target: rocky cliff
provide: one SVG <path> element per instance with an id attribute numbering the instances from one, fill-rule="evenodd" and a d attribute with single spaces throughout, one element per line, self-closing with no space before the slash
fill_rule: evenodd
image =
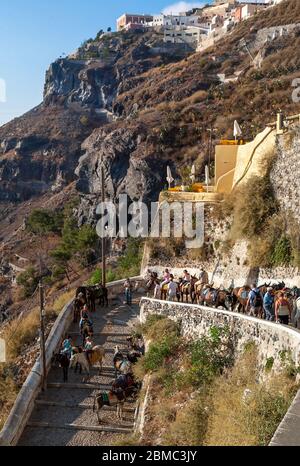
<path id="1" fill-rule="evenodd" d="M 157 199 L 159 191 L 165 186 L 165 171 L 167 164 L 171 165 L 174 175 L 178 176 L 179 168 L 196 162 L 198 173 L 202 172 L 208 151 L 209 135 L 207 128 L 212 127 L 214 140 L 232 135 L 233 120 L 238 119 L 245 139 L 252 139 L 269 121 L 274 119 L 279 107 L 286 113 L 300 112 L 300 104 L 293 102 L 291 84 L 300 69 L 299 45 L 300 3 L 296 0 L 287 0 L 273 8 L 265 11 L 236 27 L 233 32 L 212 47 L 200 53 L 163 43 L 160 32 L 101 34 L 85 43 L 73 54 L 52 64 L 46 74 L 43 102 L 36 108 L 0 128 L 0 202 L 23 202 L 47 194 L 51 196 L 75 183 L 82 200 L 80 214 L 81 222 L 92 219 L 100 186 L 99 177 L 100 161 L 104 162 L 107 190 L 112 198 L 124 191 L 132 198 L 141 198 L 148 201 Z"/>
<path id="2" fill-rule="evenodd" d="M 121 104 L 116 104 L 116 97 L 128 87 L 128 78 L 134 78 L 154 67 L 158 67 L 170 61 L 177 61 L 187 53 L 182 50 L 162 50 L 154 46 L 161 43 L 161 38 L 154 33 L 150 34 L 104 35 L 81 46 L 75 54 L 64 59 L 59 59 L 51 65 L 46 74 L 43 102 L 36 108 L 0 128 L 0 201 L 23 201 L 37 195 L 61 189 L 76 179 L 75 172 L 80 157 L 83 153 L 81 145 L 95 128 L 101 128 L 115 119 L 122 110 Z M 124 152 L 124 160 L 130 157 L 130 147 L 134 145 L 134 135 L 129 130 L 127 136 L 123 135 L 120 139 L 112 132 L 111 137 L 112 151 L 118 152 L 133 138 Z M 78 184 L 79 189 L 86 185 L 84 177 Z M 110 179 L 116 179 L 113 172 Z M 115 163 L 123 160 L 117 158 Z M 89 147 L 91 141 L 84 146 Z"/>

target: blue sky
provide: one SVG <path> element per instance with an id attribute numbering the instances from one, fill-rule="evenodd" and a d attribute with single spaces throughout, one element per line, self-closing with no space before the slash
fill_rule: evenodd
<path id="1" fill-rule="evenodd" d="M 168 7 L 174 13 L 186 6 L 198 6 L 204 2 L 176 2 L 176 0 L 153 0 L 147 2 L 142 0 L 103 1 L 99 0 L 1 0 L 0 11 L 0 125 L 22 114 L 42 101 L 42 96 L 45 73 L 50 63 L 64 53 L 70 53 L 78 47 L 83 40 L 94 37 L 100 29 L 115 28 L 115 19 L 124 12 L 136 13 L 159 13 Z"/>

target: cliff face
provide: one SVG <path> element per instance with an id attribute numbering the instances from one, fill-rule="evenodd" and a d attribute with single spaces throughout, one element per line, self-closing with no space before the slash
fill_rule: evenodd
<path id="1" fill-rule="evenodd" d="M 127 79 L 138 76 L 153 67 L 159 66 L 166 62 L 182 58 L 182 54 L 172 50 L 162 53 L 155 47 L 155 43 L 161 39 L 154 34 L 129 34 L 125 36 L 112 35 L 89 42 L 83 46 L 73 55 L 64 59 L 59 59 L 51 65 L 46 74 L 43 102 L 36 108 L 0 128 L 0 201 L 22 202 L 34 196 L 63 188 L 76 179 L 75 172 L 79 159 L 83 153 L 81 145 L 95 128 L 101 128 L 114 120 L 115 116 L 122 112 L 122 107 L 115 103 L 116 97 L 127 88 Z M 118 153 L 124 149 L 124 154 L 115 159 L 110 177 L 118 183 L 117 171 L 114 167 L 118 161 L 127 159 L 128 165 L 131 151 L 136 144 L 134 140 L 130 141 L 131 132 L 125 135 L 123 131 L 120 140 L 114 132 L 110 136 L 111 146 L 116 142 L 116 147 L 111 148 L 111 153 Z M 80 165 L 78 174 L 83 173 L 83 179 L 78 182 L 79 189 L 83 188 L 83 192 L 96 189 L 97 182 L 93 188 L 93 180 L 86 181 L 86 174 L 94 170 L 92 166 L 82 170 Z M 85 147 L 89 147 L 89 141 Z"/>

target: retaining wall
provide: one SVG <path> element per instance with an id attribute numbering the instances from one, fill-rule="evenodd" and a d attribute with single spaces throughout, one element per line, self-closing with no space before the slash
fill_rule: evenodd
<path id="1" fill-rule="evenodd" d="M 257 343 L 259 371 L 262 377 L 266 374 L 265 367 L 268 358 L 273 358 L 273 365 L 272 369 L 274 373 L 279 372 L 282 367 L 282 352 L 288 351 L 297 365 L 300 365 L 300 331 L 286 326 L 227 311 L 189 304 L 168 302 L 142 297 L 140 309 L 140 320 L 144 323 L 148 315 L 159 314 L 181 323 L 181 329 L 182 335 L 190 339 L 196 339 L 207 333 L 212 326 L 228 326 L 234 340 L 236 353 L 242 352 L 246 343 L 251 342 Z M 296 397 L 285 417 L 275 433 L 270 445 L 300 445 L 300 391 Z"/>
<path id="2" fill-rule="evenodd" d="M 26 380 L 20 391 L 9 416 L 0 434 L 0 446 L 13 446 L 17 444 L 32 413 L 35 401 L 41 389 L 42 378 L 40 360 L 38 359 Z M 51 365 L 51 360 L 54 353 L 58 351 L 62 338 L 67 331 L 73 319 L 73 299 L 64 308 L 54 324 L 52 328 L 46 343 L 46 359 L 47 371 L 49 372 Z M 109 298 L 122 292 L 123 288 L 124 280 L 120 280 L 107 285 L 109 292 Z M 131 281 L 140 281 L 142 277 L 133 277 Z"/>

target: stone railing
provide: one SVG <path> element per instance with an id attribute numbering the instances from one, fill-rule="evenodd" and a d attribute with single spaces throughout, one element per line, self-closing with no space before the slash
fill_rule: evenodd
<path id="1" fill-rule="evenodd" d="M 143 323 L 149 314 L 160 314 L 180 322 L 182 335 L 191 339 L 196 339 L 207 333 L 212 326 L 227 326 L 234 340 L 236 353 L 242 352 L 246 343 L 251 342 L 257 343 L 259 367 L 262 375 L 265 371 L 265 363 L 268 358 L 272 358 L 273 362 L 272 368 L 274 372 L 279 371 L 282 366 L 282 360 L 281 355 L 283 351 L 289 351 L 296 365 L 300 364 L 300 331 L 292 328 L 241 314 L 223 310 L 196 305 L 163 301 L 147 298 L 142 298 L 141 303 L 140 318 Z"/>
<path id="2" fill-rule="evenodd" d="M 180 323 L 182 335 L 191 339 L 196 339 L 207 333 L 212 326 L 227 326 L 234 340 L 236 353 L 242 352 L 246 343 L 253 342 L 257 344 L 258 354 L 258 368 L 263 379 L 265 372 L 267 358 L 273 362 L 272 371 L 279 372 L 282 367 L 282 352 L 289 351 L 296 365 L 300 365 L 300 332 L 290 327 L 227 311 L 190 304 L 169 302 L 146 298 L 142 298 L 140 308 L 140 321 L 144 323 L 148 315 L 155 314 L 163 315 Z M 300 441 L 300 390 L 274 435 L 269 446 L 300 446 Z"/>
<path id="3" fill-rule="evenodd" d="M 16 400 L 9 416 L 0 434 L 0 446 L 11 446 L 16 445 L 32 413 L 36 399 L 41 389 L 42 378 L 40 360 L 38 359 L 27 378 Z M 46 343 L 46 364 L 48 373 L 51 367 L 51 360 L 54 353 L 58 351 L 62 338 L 67 331 L 73 319 L 73 299 L 64 308 L 58 317 L 52 328 Z M 121 293 L 123 289 L 124 280 L 108 283 L 107 287 L 109 291 L 109 299 Z M 132 282 L 139 282 L 142 280 L 140 276 L 131 278 Z"/>

